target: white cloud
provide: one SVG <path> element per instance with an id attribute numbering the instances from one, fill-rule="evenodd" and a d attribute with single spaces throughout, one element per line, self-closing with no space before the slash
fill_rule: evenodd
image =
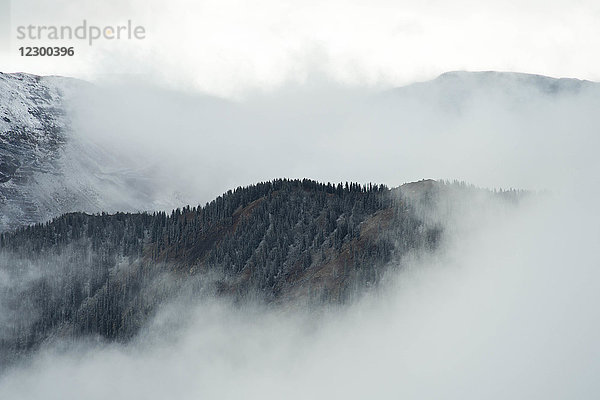
<path id="1" fill-rule="evenodd" d="M 13 2 L 13 25 L 70 23 L 79 24 L 83 18 L 100 25 L 126 23 L 128 18 L 146 27 L 148 39 L 138 42 L 115 42 L 99 43 L 92 48 L 77 43 L 77 57 L 68 59 L 12 57 L 8 69 L 96 78 L 114 74 L 138 74 L 173 87 L 197 90 L 225 96 L 236 96 L 255 89 L 267 90 L 290 81 L 301 82 L 316 71 L 345 84 L 391 86 L 429 78 L 448 70 L 508 70 L 600 80 L 598 73 L 600 60 L 594 49 L 600 46 L 600 9 L 593 1 L 570 2 L 558 1 L 550 3 L 533 0 L 518 3 L 457 1 L 453 2 L 365 2 L 357 1 L 301 2 L 264 0 L 250 3 L 236 0 L 193 2 L 182 0 L 169 2 L 137 1 L 105 3 L 100 7 L 96 3 L 64 0 L 57 6 L 32 0 Z M 13 39 L 13 50 L 16 55 L 17 41 Z"/>

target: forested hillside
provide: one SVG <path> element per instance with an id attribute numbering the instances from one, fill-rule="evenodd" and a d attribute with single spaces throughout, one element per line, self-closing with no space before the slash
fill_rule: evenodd
<path id="1" fill-rule="evenodd" d="M 3 276 L 0 297 L 5 318 L 0 333 L 2 356 L 6 361 L 37 346 L 44 340 L 92 335 L 122 341 L 132 337 L 164 301 L 181 294 L 198 295 L 202 292 L 231 297 L 239 301 L 249 296 L 267 302 L 301 301 L 315 304 L 346 301 L 366 287 L 377 285 L 391 260 L 400 266 L 402 258 L 411 252 L 435 249 L 442 235 L 442 226 L 424 220 L 415 210 L 433 201 L 443 184 L 432 181 L 424 181 L 391 190 L 382 185 L 324 184 L 309 180 L 280 179 L 230 191 L 202 207 L 186 207 L 170 212 L 107 215 L 67 214 L 47 223 L 35 225 L 0 235 L 0 270 Z"/>

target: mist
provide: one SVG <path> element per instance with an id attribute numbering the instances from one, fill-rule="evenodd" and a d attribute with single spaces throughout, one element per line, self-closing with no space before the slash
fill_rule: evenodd
<path id="1" fill-rule="evenodd" d="M 132 175 L 130 188 L 106 189 L 110 199 L 126 198 L 115 205 L 107 201 L 105 209 L 168 209 L 186 204 L 203 204 L 231 188 L 279 177 L 309 178 L 333 182 L 348 181 L 384 183 L 392 187 L 424 178 L 463 180 L 482 187 L 544 190 L 557 189 L 557 185 L 578 186 L 586 180 L 590 165 L 595 162 L 594 146 L 599 142 L 595 129 L 599 125 L 600 89 L 591 82 L 571 80 L 537 80 L 536 76 L 513 74 L 484 75 L 455 73 L 443 76 L 433 81 L 385 91 L 347 88 L 322 78 L 305 85 L 292 85 L 272 93 L 255 93 L 236 101 L 206 95 L 172 91 L 144 82 L 97 85 L 70 97 L 74 135 L 70 159 L 84 158 L 80 165 L 94 165 L 91 175 L 98 176 L 98 170 Z M 98 154 L 85 155 L 90 149 L 97 149 Z M 143 193 L 145 201 L 135 201 Z M 92 183 L 102 188 L 103 181 Z"/>
<path id="2" fill-rule="evenodd" d="M 360 398 L 531 399 L 596 398 L 598 391 L 600 316 L 597 310 L 600 256 L 596 249 L 600 234 L 597 144 L 599 92 L 589 89 L 550 94 L 536 86 L 481 90 L 475 82 L 460 81 L 467 88 L 463 97 L 447 97 L 444 90 L 419 97 L 409 91 L 378 93 L 327 85 L 306 89 L 291 87 L 276 93 L 256 95 L 237 101 L 171 92 L 147 86 L 106 87 L 71 105 L 76 133 L 119 161 L 119 167 L 143 174 L 150 169 L 149 192 L 165 207 L 180 201 L 202 203 L 232 187 L 281 176 L 308 177 L 325 181 L 378 181 L 392 186 L 422 178 L 459 179 L 486 187 L 515 187 L 546 191 L 510 208 L 487 198 L 478 199 L 480 207 L 465 207 L 462 198 L 453 199 L 451 212 L 432 215 L 448 231 L 441 249 L 420 255 L 390 275 L 383 286 L 348 305 L 318 308 L 232 304 L 225 299 L 181 297 L 165 305 L 149 325 L 128 345 L 83 341 L 76 346 L 52 345 L 0 376 L 0 397 L 25 399 L 114 398 Z"/>

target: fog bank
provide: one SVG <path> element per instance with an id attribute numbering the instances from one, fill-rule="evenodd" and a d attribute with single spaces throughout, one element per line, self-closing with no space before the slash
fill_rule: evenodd
<path id="1" fill-rule="evenodd" d="M 93 183 L 130 208 L 138 197 L 150 198 L 154 202 L 138 202 L 141 207 L 167 209 L 187 204 L 203 204 L 231 188 L 280 177 L 305 178 L 334 182 L 347 181 L 384 183 L 391 187 L 425 178 L 461 180 L 484 187 L 547 190 L 558 186 L 575 187 L 584 184 L 596 156 L 594 150 L 600 143 L 596 131 L 600 123 L 600 87 L 596 84 L 572 80 L 561 81 L 529 75 L 456 73 L 443 76 L 433 81 L 384 92 L 346 88 L 323 80 L 302 86 L 290 86 L 270 94 L 255 94 L 236 102 L 203 95 L 174 92 L 143 84 L 125 83 L 93 88 L 72 98 L 70 109 L 76 138 L 69 156 L 86 158 L 74 165 L 93 165 Z M 110 174 L 128 177 L 129 185 L 122 185 L 116 190 L 110 186 Z M 81 149 L 97 149 L 88 155 Z M 77 169 L 73 179 L 81 179 Z M 108 173 L 98 175 L 97 168 Z"/>

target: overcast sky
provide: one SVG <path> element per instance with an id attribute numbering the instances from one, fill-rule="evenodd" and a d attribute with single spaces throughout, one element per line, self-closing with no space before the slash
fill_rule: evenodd
<path id="1" fill-rule="evenodd" d="M 419 80 L 426 80 L 448 70 L 507 70 L 595 80 L 600 79 L 600 2 L 591 0 L 457 1 L 407 1 L 363 0 L 348 1 L 224 0 L 210 1 L 173 0 L 168 2 L 153 0 L 106 1 L 68 0 L 12 0 L 9 52 L 3 54 L 0 69 L 4 71 L 24 71 L 42 74 L 60 74 L 90 79 L 100 79 L 123 74 L 134 74 L 143 79 L 152 79 L 168 87 L 189 89 L 224 96 L 237 96 L 251 90 L 271 90 L 285 83 L 328 78 L 350 85 L 382 87 L 396 86 Z M 146 29 L 145 40 L 98 41 L 92 47 L 83 41 L 72 42 L 76 52 L 75 57 L 19 57 L 18 46 L 41 45 L 39 41 L 17 40 L 17 27 L 21 25 L 80 25 L 83 19 L 98 26 L 126 24 L 128 19 Z M 53 45 L 67 45 L 69 41 L 52 41 Z"/>

